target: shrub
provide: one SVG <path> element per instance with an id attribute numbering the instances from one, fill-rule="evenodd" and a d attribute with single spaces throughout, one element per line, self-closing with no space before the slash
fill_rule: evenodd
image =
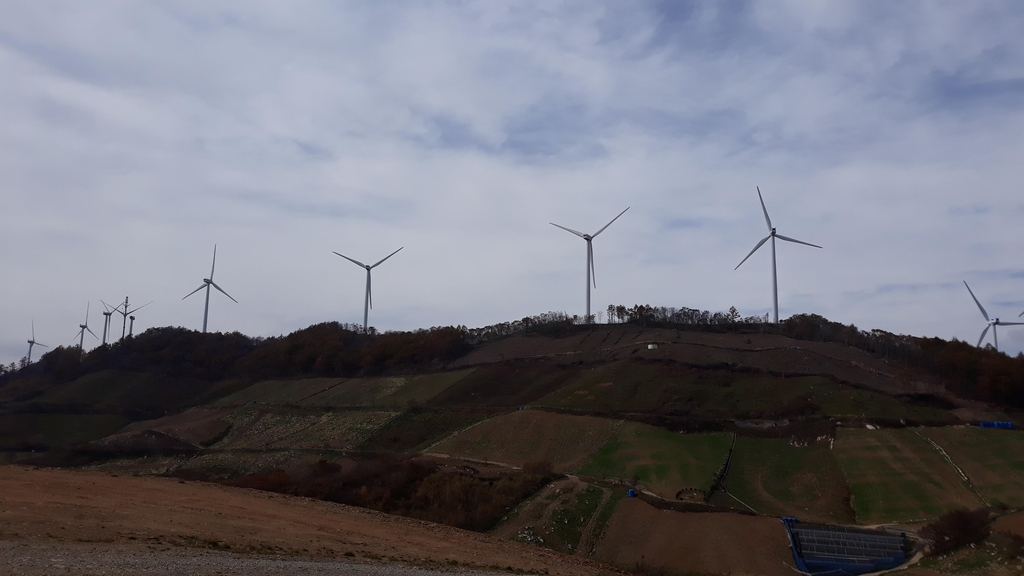
<path id="1" fill-rule="evenodd" d="M 961 509 L 946 513 L 934 522 L 922 528 L 922 534 L 932 542 L 932 554 L 937 555 L 952 551 L 966 545 L 979 542 L 988 537 L 990 533 L 989 512 L 985 509 L 972 510 Z"/>

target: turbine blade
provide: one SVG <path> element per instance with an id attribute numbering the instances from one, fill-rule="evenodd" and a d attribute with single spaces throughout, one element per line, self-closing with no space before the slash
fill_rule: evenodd
<path id="1" fill-rule="evenodd" d="M 751 251 L 734 269 L 735 270 L 737 269 L 751 256 L 763 245 L 771 238 L 770 234 L 760 241 Z"/>
<path id="2" fill-rule="evenodd" d="M 1007 325 L 1024 325 L 1024 322 L 1001 322 L 1001 321 L 997 324 L 1002 326 Z"/>
<path id="3" fill-rule="evenodd" d="M 589 241 L 588 244 L 588 255 L 591 272 L 591 276 L 593 283 L 594 288 L 596 289 L 596 270 L 594 265 L 594 261 L 592 245 Z"/>
<path id="4" fill-rule="evenodd" d="M 87 302 L 87 313 L 85 322 L 86 326 L 88 322 L 89 312 L 91 302 Z"/>
<path id="5" fill-rule="evenodd" d="M 216 253 L 217 245 L 215 244 L 213 255 L 213 262 L 211 268 L 210 280 L 212 281 L 214 276 L 215 263 L 216 259 Z"/>
<path id="6" fill-rule="evenodd" d="M 90 334 L 94 336 L 94 338 L 98 339 L 98 337 L 87 327 L 85 327 L 85 330 L 89 332 Z"/>
<path id="7" fill-rule="evenodd" d="M 977 347 L 980 347 L 982 342 L 984 339 L 990 327 L 991 326 L 986 326 L 981 335 L 978 342 Z"/>
<path id="8" fill-rule="evenodd" d="M 627 211 L 628 211 L 629 207 L 628 207 L 620 213 L 607 224 L 591 236 L 594 238 L 601 233 L 606 229 L 616 220 Z"/>
<path id="9" fill-rule="evenodd" d="M 549 224 L 574 234 L 582 238 L 584 237 L 584 234 L 575 230 L 556 224 L 552 222 L 549 222 Z"/>
<path id="10" fill-rule="evenodd" d="M 239 302 L 232 297 L 216 284 L 211 281 L 211 285 L 216 289 L 233 301 L 237 304 Z"/>
<path id="11" fill-rule="evenodd" d="M 132 310 L 127 313 L 131 314 L 153 303 L 155 301 L 151 301 L 147 303 Z"/>
<path id="12" fill-rule="evenodd" d="M 32 340 L 35 341 L 34 328 L 34 319 L 32 322 Z"/>
<path id="13" fill-rule="evenodd" d="M 48 345 L 43 344 L 36 342 L 34 344 L 35 346 L 48 347 Z"/>
<path id="14" fill-rule="evenodd" d="M 204 284 L 203 284 L 199 287 L 182 298 L 182 300 L 201 290 L 206 286 L 205 282 Z M 127 313 L 122 311 L 118 308 L 119 309 L 115 309 L 116 311 L 124 316 L 128 315 L 127 314 Z"/>
<path id="15" fill-rule="evenodd" d="M 332 252 L 341 257 L 342 257 L 359 266 L 365 268 L 365 265 L 362 263 L 337 252 Z"/>
<path id="16" fill-rule="evenodd" d="M 984 308 L 977 299 L 969 287 L 965 280 L 964 283 L 986 321 L 990 320 L 989 316 Z"/>
<path id="17" fill-rule="evenodd" d="M 766 222 L 769 232 L 770 232 L 773 227 L 770 218 L 768 214 L 764 203 L 763 198 L 759 190 L 759 187 L 756 187 Z"/>
<path id="18" fill-rule="evenodd" d="M 371 266 L 371 268 L 375 268 L 388 259 L 404 248 L 404 246 L 385 257 Z"/>
<path id="19" fill-rule="evenodd" d="M 819 248 L 823 247 L 816 245 L 791 238 L 776 234 L 776 238 L 786 241 L 790 242 L 809 246 Z"/>

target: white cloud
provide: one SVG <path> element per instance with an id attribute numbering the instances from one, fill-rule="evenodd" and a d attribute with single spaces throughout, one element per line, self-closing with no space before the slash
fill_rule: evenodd
<path id="1" fill-rule="evenodd" d="M 407 247 L 375 272 L 373 324 L 385 330 L 448 324 L 481 325 L 550 310 L 583 311 L 583 242 L 546 224 L 549 220 L 583 230 L 597 229 L 628 204 L 632 209 L 594 243 L 598 284 L 594 308 L 639 302 L 763 313 L 771 306 L 767 254 L 757 254 L 736 273 L 731 269 L 765 233 L 753 186 L 760 185 L 779 232 L 826 246 L 822 251 L 787 244 L 778 247 L 782 313 L 813 312 L 866 328 L 975 340 L 982 326 L 961 281 L 965 280 L 1005 320 L 1023 311 L 1019 192 L 1024 75 L 1021 9 L 1014 4 L 764 3 L 729 5 L 714 3 L 621 6 L 586 3 L 428 3 L 409 6 L 329 2 L 172 4 L 32 2 L 0 5 L 0 172 L 3 189 L 0 234 L 5 250 L 0 358 L 20 358 L 34 318 L 40 343 L 70 343 L 88 300 L 157 301 L 139 314 L 138 326 L 201 324 L 202 302 L 180 299 L 207 275 L 212 244 L 219 243 L 217 281 L 242 303 L 212 299 L 210 328 L 272 336 L 322 320 L 361 321 L 363 273 L 331 253 L 333 249 L 367 261 Z M 1024 350 L 1024 331 L 1001 333 L 1003 348 Z"/>

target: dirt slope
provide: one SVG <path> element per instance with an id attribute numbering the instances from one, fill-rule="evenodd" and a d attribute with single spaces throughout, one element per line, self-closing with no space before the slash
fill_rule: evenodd
<path id="1" fill-rule="evenodd" d="M 683 513 L 659 510 L 638 499 L 626 499 L 619 504 L 594 555 L 597 560 L 625 567 L 636 566 L 641 563 L 650 568 L 681 572 L 752 574 L 767 576 L 792 576 L 794 563 L 784 528 L 778 519 L 726 513 Z"/>
<path id="2" fill-rule="evenodd" d="M 125 545 L 144 544 L 156 550 L 177 546 L 214 548 L 244 553 L 257 552 L 316 557 L 338 557 L 351 551 L 356 559 L 388 559 L 409 564 L 441 566 L 457 565 L 476 568 L 507 567 L 534 572 L 573 575 L 608 574 L 612 570 L 589 561 L 485 535 L 343 505 L 199 483 L 187 483 L 165 478 L 120 477 L 94 472 L 0 466 L 0 540 L 9 542 L 54 543 L 99 542 Z"/>

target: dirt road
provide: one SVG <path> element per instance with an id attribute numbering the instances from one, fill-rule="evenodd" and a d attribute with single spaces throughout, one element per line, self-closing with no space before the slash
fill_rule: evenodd
<path id="1" fill-rule="evenodd" d="M 0 466 L 0 572 L 13 572 L 17 558 L 28 559 L 19 570 L 25 574 L 56 573 L 52 567 L 42 568 L 49 554 L 56 551 L 73 560 L 108 566 L 108 573 L 135 573 L 150 565 L 182 566 L 180 573 L 274 574 L 268 562 L 277 555 L 291 557 L 295 568 L 325 566 L 309 560 L 381 562 L 435 569 L 508 570 L 580 576 L 615 573 L 612 569 L 593 562 L 481 534 L 347 506 L 306 499 L 165 478 L 117 476 L 94 472 Z M 118 561 L 138 569 L 116 569 Z M 200 569 L 190 565 L 201 558 Z M 297 569 L 280 573 L 304 573 Z M 20 552 L 36 550 L 27 556 Z"/>

